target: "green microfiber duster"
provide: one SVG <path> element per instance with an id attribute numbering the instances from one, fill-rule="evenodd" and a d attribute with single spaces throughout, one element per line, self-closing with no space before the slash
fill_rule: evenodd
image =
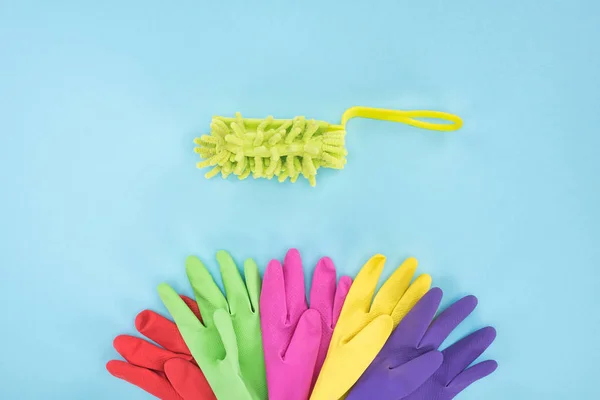
<path id="1" fill-rule="evenodd" d="M 235 118 L 217 116 L 212 119 L 210 133 L 194 140 L 197 145 L 195 151 L 204 160 L 197 164 L 197 168 L 214 167 L 205 177 L 211 178 L 220 173 L 224 179 L 231 174 L 237 175 L 240 180 L 249 177 L 270 179 L 276 176 L 281 183 L 288 179 L 294 183 L 300 175 L 304 176 L 312 186 L 316 186 L 316 175 L 319 168 L 323 167 L 337 169 L 342 169 L 346 163 L 345 134 L 345 125 L 350 118 L 359 117 L 399 122 L 426 129 L 445 131 L 456 130 L 462 126 L 462 121 L 458 116 L 436 111 L 405 111 L 360 107 L 352 107 L 344 113 L 341 124 L 336 125 L 323 121 L 308 120 L 301 116 L 290 119 L 275 119 L 270 116 L 265 119 L 252 119 L 244 118 L 237 112 Z M 414 118 L 432 118 L 450 121 L 450 124 L 439 124 L 419 120 Z"/>

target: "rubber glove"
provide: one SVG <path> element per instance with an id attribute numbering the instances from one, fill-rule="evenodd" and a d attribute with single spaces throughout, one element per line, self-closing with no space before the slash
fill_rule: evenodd
<path id="1" fill-rule="evenodd" d="M 264 276 L 260 302 L 261 320 L 269 397 L 270 400 L 303 400 L 307 399 L 325 358 L 332 334 L 345 299 L 352 282 L 350 278 L 345 276 L 341 278 L 336 291 L 336 271 L 333 262 L 327 256 L 319 261 L 314 272 L 310 294 L 310 309 L 307 304 L 301 256 L 296 249 L 290 249 L 285 257 L 283 267 L 277 259 L 270 262 Z"/>
<path id="2" fill-rule="evenodd" d="M 226 251 L 218 251 L 217 257 L 227 298 L 222 293 L 201 261 L 195 257 L 189 257 L 186 261 L 186 271 L 194 292 L 200 310 L 204 318 L 204 323 L 195 316 L 169 285 L 163 283 L 159 287 L 159 294 L 163 302 L 173 317 L 185 341 L 196 361 L 204 373 L 218 399 L 255 400 L 267 399 L 267 392 L 259 312 L 259 299 L 261 287 L 261 281 L 256 263 L 250 259 L 246 260 L 244 267 L 245 283 L 242 279 L 233 259 Z"/>
<path id="3" fill-rule="evenodd" d="M 126 361 L 112 360 L 107 363 L 106 368 L 114 376 L 130 383 L 163 400 L 217 400 L 200 369 L 194 362 L 190 352 L 174 323 L 153 311 L 145 310 L 138 314 L 135 320 L 136 329 L 143 335 L 163 347 L 157 346 L 143 339 L 127 335 L 118 335 L 114 341 L 114 347 L 117 351 Z M 193 300 L 185 296 L 181 296 L 184 301 L 199 319 L 199 310 Z"/>
<path id="4" fill-rule="evenodd" d="M 393 329 L 428 290 L 431 284 L 431 277 L 425 274 L 418 277 L 411 286 L 410 282 L 417 268 L 417 261 L 413 258 L 407 259 L 391 276 L 384 284 L 373 299 L 379 278 L 385 263 L 385 256 L 377 255 L 369 260 L 361 270 L 350 289 L 334 332 L 324 365 L 311 396 L 311 400 L 335 400 L 343 398 L 381 350 Z"/>
<path id="5" fill-rule="evenodd" d="M 474 374 L 470 373 L 464 378 L 459 378 L 458 384 L 451 382 L 455 376 L 448 380 L 448 368 L 438 368 L 443 365 L 448 366 L 469 360 L 467 364 L 461 367 L 460 372 L 479 356 L 491 342 L 495 333 L 492 328 L 485 328 L 477 333 L 476 337 L 485 340 L 470 339 L 460 344 L 450 352 L 440 353 L 437 349 L 459 324 L 470 315 L 477 305 L 477 299 L 473 296 L 467 296 L 454 303 L 433 320 L 443 296 L 441 289 L 435 287 L 427 293 L 406 316 L 392 334 L 381 351 L 353 388 L 346 400 L 365 400 L 375 398 L 382 400 L 452 399 L 458 392 L 474 381 L 483 377 L 477 372 L 488 374 L 492 372 L 489 368 L 495 368 L 495 362 L 486 362 L 481 370 L 477 366 Z M 445 379 L 439 380 L 434 378 L 435 374 L 441 374 Z"/>

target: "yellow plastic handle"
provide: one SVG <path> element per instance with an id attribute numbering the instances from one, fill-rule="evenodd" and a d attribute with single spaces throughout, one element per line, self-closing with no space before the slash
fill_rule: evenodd
<path id="1" fill-rule="evenodd" d="M 413 110 L 409 111 L 375 108 L 358 106 L 354 106 L 346 110 L 343 115 L 341 125 L 344 127 L 349 119 L 357 117 L 403 123 L 416 127 L 426 129 L 440 131 L 454 131 L 460 129 L 463 123 L 461 118 L 456 115 L 439 111 L 421 110 Z M 436 119 L 448 122 L 449 123 L 434 123 L 421 120 L 422 119 Z"/>

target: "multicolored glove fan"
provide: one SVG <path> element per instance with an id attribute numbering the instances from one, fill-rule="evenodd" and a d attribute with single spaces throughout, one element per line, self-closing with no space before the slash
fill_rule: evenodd
<path id="1" fill-rule="evenodd" d="M 440 346 L 463 320 L 473 312 L 477 303 L 475 296 L 465 296 L 434 317 L 442 300 L 441 288 L 430 289 L 431 277 L 425 273 L 413 280 L 417 267 L 417 259 L 409 258 L 377 289 L 386 258 L 376 254 L 362 267 L 353 284 L 349 277 L 342 277 L 338 284 L 332 260 L 326 257 L 320 259 L 314 271 L 308 304 L 301 257 L 297 250 L 291 248 L 282 264 L 274 259 L 267 266 L 262 287 L 258 266 L 251 258 L 245 261 L 243 279 L 231 255 L 223 250 L 216 253 L 225 292 L 221 291 L 204 264 L 197 257 L 187 257 L 186 271 L 197 301 L 177 294 L 167 283 L 159 285 L 159 294 L 175 323 L 146 309 L 136 317 L 136 329 L 156 344 L 130 335 L 119 335 L 114 342 L 115 348 L 126 361 L 112 360 L 107 363 L 108 372 L 164 400 L 209 400 L 220 399 L 253 400 L 364 400 L 375 398 L 382 400 L 451 400 L 473 383 L 494 372 L 498 364 L 492 359 L 470 366 L 494 341 L 497 332 L 491 327 L 482 328 L 442 350 Z"/>

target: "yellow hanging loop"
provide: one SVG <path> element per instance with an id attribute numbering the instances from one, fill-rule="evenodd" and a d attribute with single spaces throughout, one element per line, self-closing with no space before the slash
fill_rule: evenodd
<path id="1" fill-rule="evenodd" d="M 444 112 L 427 110 L 412 110 L 408 111 L 377 108 L 359 106 L 355 106 L 346 110 L 343 115 L 341 125 L 345 126 L 348 121 L 352 118 L 364 118 L 388 121 L 402 123 L 416 127 L 430 130 L 443 131 L 454 131 L 460 129 L 463 123 L 461 118 L 456 115 Z M 446 123 L 437 123 L 424 121 L 421 119 L 435 119 L 448 122 Z"/>

